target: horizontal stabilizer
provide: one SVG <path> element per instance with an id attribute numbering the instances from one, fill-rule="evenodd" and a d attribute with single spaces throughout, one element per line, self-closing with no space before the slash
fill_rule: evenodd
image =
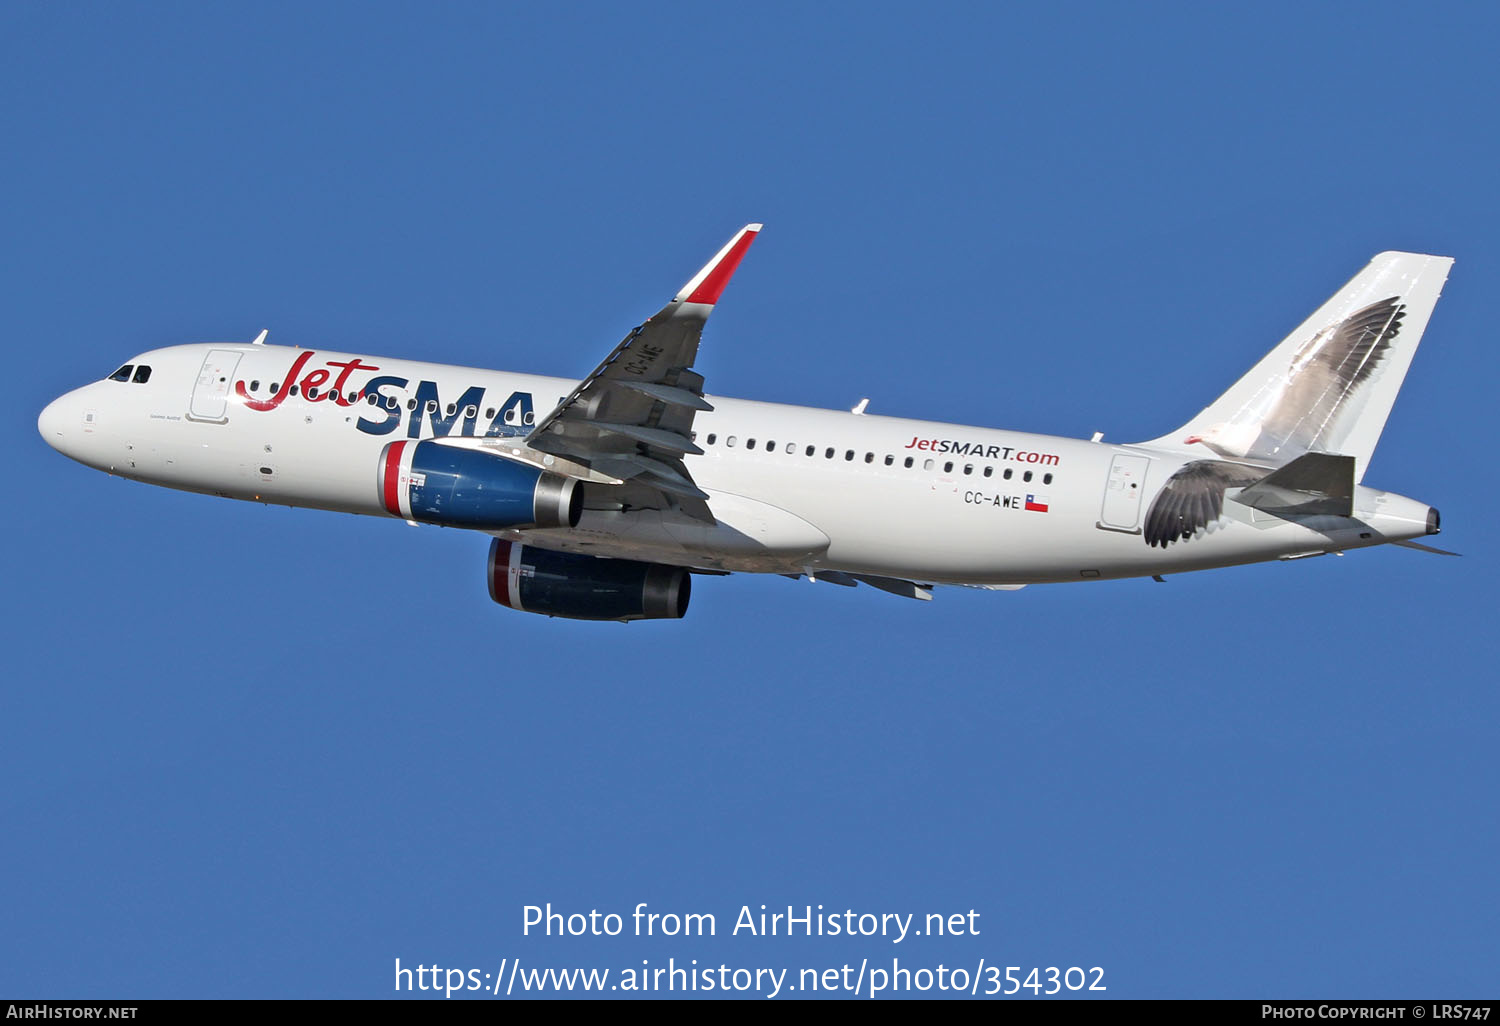
<path id="1" fill-rule="evenodd" d="M 1405 547 L 1433 554 L 1448 556 L 1460 556 L 1462 554 L 1409 540 L 1397 540 L 1390 543 L 1398 546 Z"/>
<path id="2" fill-rule="evenodd" d="M 1241 491 L 1234 501 L 1278 515 L 1334 515 L 1347 517 L 1352 515 L 1356 459 L 1352 456 L 1308 452 Z"/>

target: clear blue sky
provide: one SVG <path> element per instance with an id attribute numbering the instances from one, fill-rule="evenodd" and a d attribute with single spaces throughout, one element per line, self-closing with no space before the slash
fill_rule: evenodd
<path id="1" fill-rule="evenodd" d="M 1477 996 L 1496 992 L 1496 693 L 1492 441 L 1497 145 L 1493 6 L 1296 5 L 1205 10 L 1183 5 L 847 5 L 195 4 L 32 4 L 0 10 L 4 302 L 12 463 L 5 537 L 0 993 L 7 996 L 381 996 L 392 992 L 394 961 L 447 967 L 699 965 L 822 969 L 846 964 L 1104 966 L 1110 996 Z M 172 493 L 86 471 L 44 446 L 34 422 L 44 403 L 152 346 L 270 334 L 275 342 L 581 377 L 740 225 L 767 223 L 711 323 L 698 363 L 714 393 L 885 413 L 1123 441 L 1158 436 L 1201 408 L 1380 249 L 1410 249 L 1458 259 L 1366 481 L 1440 506 L 1455 560 L 1396 549 L 1140 582 L 1034 587 L 1011 595 L 942 590 L 932 604 L 778 578 L 701 579 L 685 622 L 597 626 L 515 614 L 487 601 L 482 536 Z M 769 939 L 726 935 L 742 904 L 883 913 L 980 912 L 978 937 Z M 549 902 L 566 911 L 714 912 L 720 936 L 701 940 L 522 937 L 522 906 Z"/>

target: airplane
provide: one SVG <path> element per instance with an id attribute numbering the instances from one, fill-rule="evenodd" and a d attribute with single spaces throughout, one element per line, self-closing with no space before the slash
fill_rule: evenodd
<path id="1" fill-rule="evenodd" d="M 927 600 L 939 584 L 1009 591 L 1040 583 L 1150 577 L 1271 560 L 1291 560 L 1388 543 L 1442 553 L 1413 539 L 1440 532 L 1439 513 L 1425 503 L 1360 483 L 1452 263 L 1451 257 L 1382 252 L 1214 402 L 1180 428 L 1146 442 L 1122 444 L 871 415 L 863 401 L 849 412 L 711 396 L 695 363 L 703 327 L 762 225 L 744 226 L 655 316 L 634 329 L 582 381 L 268 344 L 265 330 L 253 342 L 181 344 L 137 354 L 104 379 L 68 392 L 44 408 L 37 425 L 47 444 L 82 464 L 136 481 L 229 498 L 368 515 L 474 531 L 491 537 L 485 573 L 492 600 L 511 609 L 584 620 L 670 619 L 686 614 L 693 575 L 777 574 Z"/>

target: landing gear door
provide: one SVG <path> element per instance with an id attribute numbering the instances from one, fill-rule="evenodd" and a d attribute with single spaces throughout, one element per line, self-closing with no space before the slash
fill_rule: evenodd
<path id="1" fill-rule="evenodd" d="M 1141 507 L 1150 458 L 1143 456 L 1117 454 L 1113 458 L 1106 484 L 1100 519 L 1097 526 L 1102 529 L 1139 534 Z"/>
<path id="2" fill-rule="evenodd" d="M 192 394 L 188 419 L 218 423 L 227 423 L 227 402 L 234 372 L 242 354 L 236 351 L 224 350 L 211 350 L 205 359 Z"/>

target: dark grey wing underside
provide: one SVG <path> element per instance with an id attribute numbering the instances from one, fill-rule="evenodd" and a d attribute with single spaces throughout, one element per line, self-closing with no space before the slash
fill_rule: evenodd
<path id="1" fill-rule="evenodd" d="M 1270 472 L 1268 468 L 1215 460 L 1203 460 L 1186 464 L 1171 476 L 1153 501 L 1147 513 L 1143 538 L 1149 546 L 1166 547 L 1173 542 L 1190 538 L 1199 530 L 1222 517 L 1225 492 L 1229 487 L 1243 487 L 1263 478 Z"/>
<path id="2" fill-rule="evenodd" d="M 605 479 L 599 491 L 614 508 L 674 509 L 707 524 L 715 524 L 706 493 L 692 479 L 682 457 L 702 454 L 692 431 L 695 413 L 714 408 L 703 398 L 703 377 L 693 370 L 703 327 L 731 276 L 762 225 L 745 225 L 656 315 L 630 333 L 578 387 L 536 425 L 526 439 L 530 449 L 562 457 L 573 465 L 561 471 L 575 476 L 600 475 Z"/>

